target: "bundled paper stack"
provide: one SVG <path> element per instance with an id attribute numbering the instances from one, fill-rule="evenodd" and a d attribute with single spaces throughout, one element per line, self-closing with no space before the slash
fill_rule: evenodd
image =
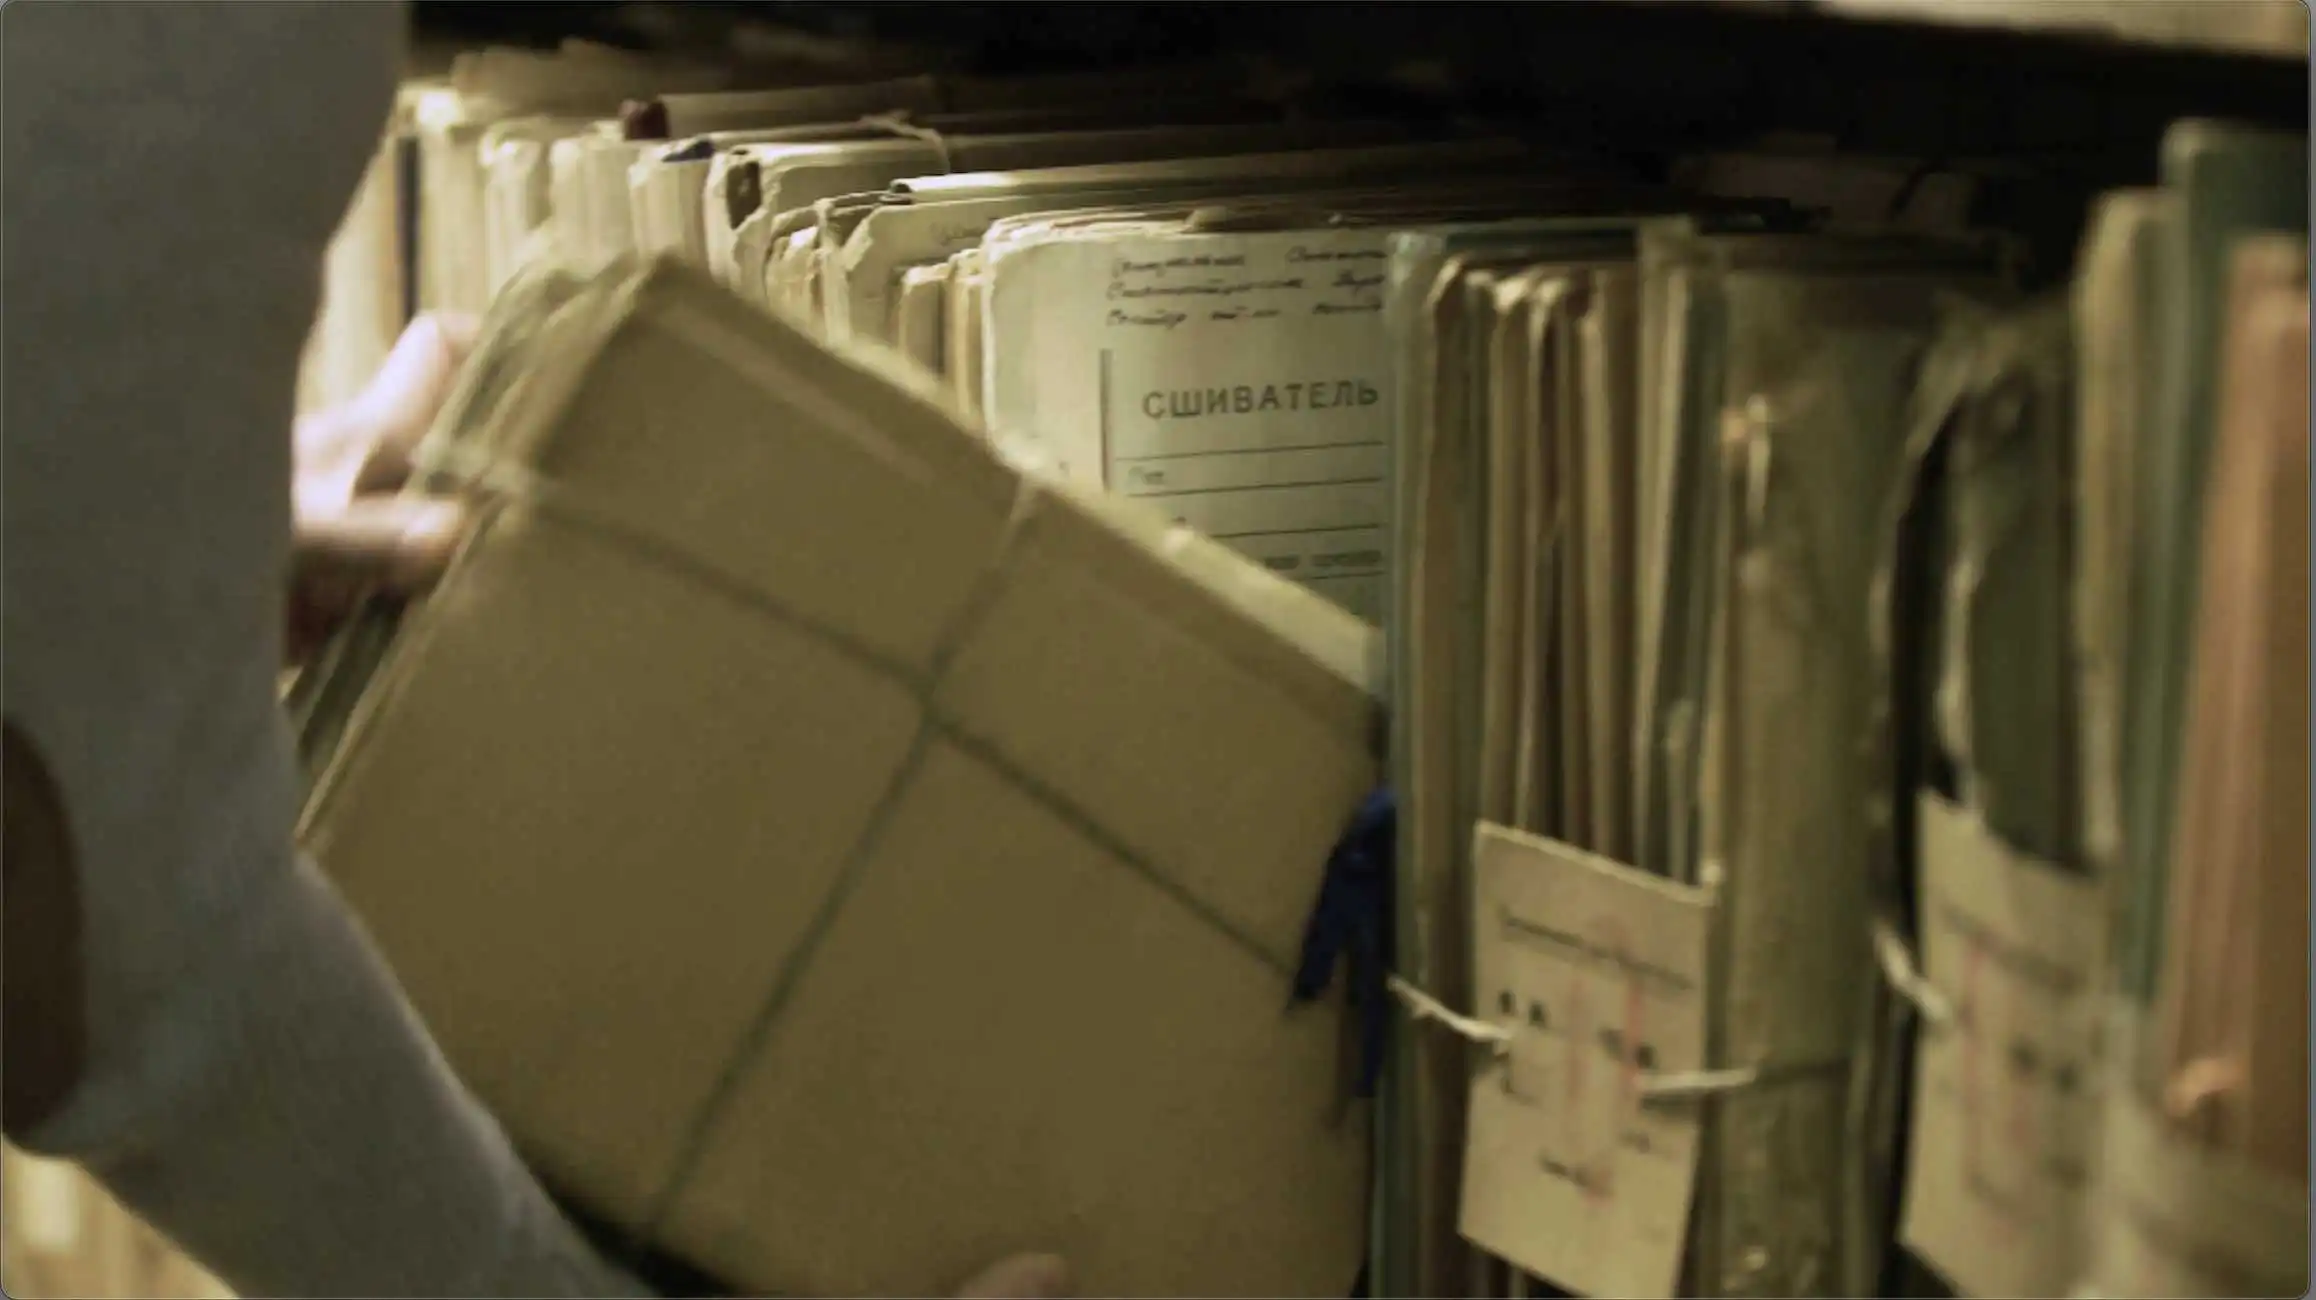
<path id="1" fill-rule="evenodd" d="M 896 366 L 809 340 L 684 268 L 628 262 L 582 285 L 546 277 L 510 293 L 428 455 L 495 504 L 437 593 L 399 629 L 316 784 L 303 836 L 375 933 L 451 1058 L 549 1180 L 619 1228 L 752 1290 L 925 1295 L 1013 1248 L 1061 1250 L 1092 1294 L 1339 1295 L 1358 1274 L 1366 1223 L 1367 1126 L 1346 1101 L 1342 1024 L 1324 1011 L 1288 1012 L 1288 979 L 1331 844 L 1376 778 L 1375 636 L 1355 618 L 1143 509 L 1011 469 Z"/>

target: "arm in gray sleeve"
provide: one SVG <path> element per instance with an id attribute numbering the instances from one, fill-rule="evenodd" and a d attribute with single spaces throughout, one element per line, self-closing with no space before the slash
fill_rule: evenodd
<path id="1" fill-rule="evenodd" d="M 17 1139 L 31 1149 L 75 1159 L 232 1286 L 248 1295 L 587 1295 L 636 1291 L 582 1244 L 439 1056 L 353 917 L 291 842 L 297 783 L 275 694 L 288 537 L 289 437 L 296 366 L 315 311 L 322 253 L 385 121 L 405 16 L 399 5 L 375 3 L 12 4 L 0 11 L 0 125 L 6 167 L 1 426 L 5 432 L 5 712 L 53 781 L 77 914 L 83 1058 L 68 1091 Z"/>

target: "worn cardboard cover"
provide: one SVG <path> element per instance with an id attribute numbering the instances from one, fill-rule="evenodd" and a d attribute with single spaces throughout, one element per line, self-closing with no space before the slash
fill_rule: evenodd
<path id="1" fill-rule="evenodd" d="M 904 273 L 897 306 L 896 346 L 904 355 L 934 376 L 945 375 L 946 353 L 946 296 L 953 268 L 945 261 L 930 265 L 913 267 Z"/>
<path id="2" fill-rule="evenodd" d="M 1341 1099 L 1342 1027 L 1331 1013 L 1287 1010 L 1288 973 L 1331 841 L 1375 777 L 1374 635 L 1348 616 L 1154 515 L 1028 479 L 992 455 L 898 363 L 831 353 L 684 269 L 620 264 L 563 305 L 511 385 L 453 407 L 485 421 L 435 449 L 498 496 L 484 523 L 382 668 L 309 806 L 305 838 L 375 933 L 450 1057 L 545 1176 L 615 1224 L 752 1292 L 936 1294 L 1003 1252 L 1040 1247 L 1068 1255 L 1087 1294 L 1343 1295 L 1357 1273 L 1366 1215 L 1367 1126 Z"/>
<path id="3" fill-rule="evenodd" d="M 1867 639 L 1877 516 L 1900 476 L 1906 396 L 1944 295 L 1983 292 L 1987 276 L 1931 259 L 1831 274 L 1790 264 L 1729 273 L 1722 292 L 1723 440 L 1714 459 L 1715 536 L 1701 567 L 1711 585 L 1706 635 L 1687 647 L 1705 671 L 1696 814 L 1700 875 L 1720 870 L 1713 979 L 1715 1064 L 1743 1063 L 1786 1078 L 1717 1100 L 1699 1181 L 1698 1290 L 1727 1297 L 1836 1293 L 1844 1242 L 1864 1232 L 1850 1188 L 1860 1147 L 1848 1124 L 1848 1086 L 1871 969 L 1865 872 L 1876 786 L 1858 756 L 1870 715 L 1872 661 Z"/>
<path id="4" fill-rule="evenodd" d="M 2166 131 L 2162 163 L 2164 189 L 2179 195 L 2179 220 L 2168 225 L 2161 322 L 2154 416 L 2139 430 L 2148 441 L 2134 454 L 2133 555 L 2146 557 L 2133 579 L 2122 773 L 2125 858 L 2122 901 L 2126 934 L 2117 957 L 2125 988 L 2142 1004 L 2152 997 L 2160 962 L 2180 779 L 2180 743 L 2191 663 L 2204 511 L 2218 409 L 2218 363 L 2224 341 L 2227 263 L 2237 239 L 2263 232 L 2305 236 L 2309 222 L 2308 148 L 2305 136 L 2207 121 L 2182 121 Z"/>
<path id="5" fill-rule="evenodd" d="M 1391 238 L 1385 317 L 1394 359 L 1393 522 L 1388 618 L 1392 626 L 1393 785 L 1400 799 L 1395 957 L 1399 974 L 1452 1006 L 1469 1005 L 1468 855 L 1455 828 L 1471 826 L 1480 790 L 1479 667 L 1478 573 L 1484 543 L 1482 479 L 1487 394 L 1475 385 L 1475 350 L 1493 342 L 1478 309 L 1494 307 L 1494 283 L 1478 287 L 1479 272 L 1516 272 L 1545 258 L 1586 261 L 1631 243 L 1630 218 L 1573 218 L 1437 227 L 1398 233 Z M 1383 1214 L 1388 1225 L 1378 1268 L 1385 1294 L 1465 1295 L 1476 1264 L 1456 1227 L 1469 1061 L 1457 1042 L 1410 1034 L 1395 1043 L 1393 1102 L 1387 1121 Z"/>

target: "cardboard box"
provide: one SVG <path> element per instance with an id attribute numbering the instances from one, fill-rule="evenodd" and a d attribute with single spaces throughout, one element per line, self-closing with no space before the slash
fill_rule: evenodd
<path id="1" fill-rule="evenodd" d="M 499 321 L 434 444 L 499 491 L 482 527 L 381 665 L 307 809 L 306 841 L 371 927 L 447 1053 L 547 1179 L 618 1226 L 752 1291 L 937 1295 L 1010 1250 L 1062 1251 L 1087 1295 L 1344 1295 L 1359 1271 L 1368 1196 L 1365 1112 L 1346 1103 L 1345 1024 L 1333 1009 L 1288 1010 L 1288 978 L 1330 844 L 1376 777 L 1375 635 L 1352 617 L 1138 507 L 1027 478 L 998 459 L 897 361 L 833 353 L 686 270 L 629 263 L 561 304 Z"/>

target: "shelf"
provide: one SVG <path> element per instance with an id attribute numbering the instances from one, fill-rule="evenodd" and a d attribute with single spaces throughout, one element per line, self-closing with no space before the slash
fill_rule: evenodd
<path id="1" fill-rule="evenodd" d="M 2297 0 L 1568 0 L 1529 4 L 1379 3 L 1357 7 L 1288 3 L 860 4 L 730 0 L 679 7 L 689 28 L 748 19 L 822 36 L 870 39 L 947 53 L 957 65 L 998 73 L 1173 61 L 1225 54 L 1257 59 L 1339 89 L 1376 93 L 1382 110 L 1482 113 L 1650 153 L 1721 146 L 1775 131 L 1820 134 L 1849 149 L 1929 157 L 2104 155 L 2121 163 L 2104 181 L 2138 184 L 2131 160 L 2150 167 L 2161 131 L 2179 117 L 2222 117 L 2305 131 L 2308 94 L 2306 8 Z M 637 5 L 478 5 L 419 0 L 420 29 L 494 40 L 635 37 Z"/>

